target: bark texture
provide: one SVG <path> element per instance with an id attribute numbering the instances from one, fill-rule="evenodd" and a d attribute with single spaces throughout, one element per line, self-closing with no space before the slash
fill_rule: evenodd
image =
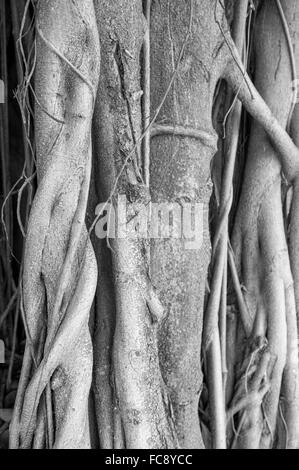
<path id="1" fill-rule="evenodd" d="M 286 425 L 285 435 L 280 445 L 293 448 L 298 446 L 298 359 L 296 313 L 293 279 L 290 264 L 283 216 L 281 186 L 281 165 L 267 135 L 261 125 L 253 122 L 251 129 L 245 177 L 234 230 L 233 244 L 240 267 L 245 288 L 244 293 L 251 317 L 255 319 L 252 335 L 267 338 L 267 350 L 275 364 L 270 376 L 268 368 L 264 372 L 267 381 L 271 379 L 271 387 L 265 398 L 248 407 L 245 412 L 243 425 L 238 446 L 246 448 L 271 447 L 277 438 L 277 419 L 282 415 Z M 291 83 L 292 79 L 291 63 L 285 30 L 275 2 L 264 2 L 257 22 L 255 34 L 255 86 L 283 127 L 287 126 L 293 99 Z M 298 39 L 297 23 L 298 9 L 297 2 L 281 2 L 294 44 Z"/>
<path id="2" fill-rule="evenodd" d="M 38 4 L 37 19 L 37 60 L 35 87 L 37 101 L 35 116 L 37 155 L 38 189 L 31 212 L 26 242 L 23 282 L 23 304 L 28 340 L 21 381 L 11 431 L 11 447 L 42 447 L 46 444 L 54 448 L 79 447 L 90 448 L 88 413 L 88 399 L 91 382 L 92 362 L 92 345 L 88 326 L 89 314 L 96 286 L 97 270 L 95 257 L 86 231 L 84 221 L 88 195 L 91 165 L 91 122 L 98 80 L 100 59 L 98 34 L 92 2 L 88 0 L 80 2 L 49 1 L 45 0 Z"/>
<path id="3" fill-rule="evenodd" d="M 299 302 L 297 250 L 299 193 L 298 108 L 293 106 L 294 91 L 290 85 L 298 60 L 298 1 L 264 1 L 258 13 L 254 35 L 255 89 L 241 60 L 245 37 L 246 14 L 252 15 L 252 1 L 226 2 L 232 27 L 232 40 L 223 3 L 217 0 L 39 0 L 36 11 L 35 132 L 38 187 L 31 211 L 26 237 L 20 305 L 27 341 L 11 430 L 11 448 L 65 448 L 144 449 L 203 448 L 204 443 L 215 448 L 299 447 L 299 398 L 296 306 Z M 211 161 L 217 150 L 217 136 L 212 123 L 213 107 L 220 80 L 227 80 L 227 109 L 235 93 L 240 100 L 228 118 L 227 133 L 218 180 L 214 238 L 210 234 Z M 171 226 L 171 220 L 161 220 L 162 238 L 152 238 L 151 225 L 141 234 L 139 215 L 150 218 L 155 204 L 177 204 L 190 215 L 190 207 L 201 209 L 199 227 L 183 217 L 181 238 L 163 236 L 164 225 Z M 229 215 L 232 204 L 232 185 L 241 120 L 242 104 L 252 116 L 246 168 L 232 238 L 234 254 L 229 241 Z M 231 274 L 238 306 L 227 307 L 227 273 Z M 200 241 L 190 244 L 185 228 Z M 106 225 L 109 236 L 102 238 L 99 228 Z M 235 310 L 239 310 L 240 321 L 236 319 Z"/>
<path id="4" fill-rule="evenodd" d="M 199 448 L 203 446 L 198 415 L 198 402 L 202 386 L 201 359 L 201 342 L 205 288 L 207 272 L 210 259 L 210 242 L 208 216 L 208 207 L 212 186 L 210 179 L 210 162 L 216 150 L 216 135 L 212 125 L 212 106 L 215 87 L 223 69 L 227 52 L 223 37 L 214 17 L 223 25 L 224 13 L 220 7 L 215 9 L 215 2 L 204 1 L 182 2 L 176 1 L 152 1 L 151 32 L 151 102 L 152 116 L 161 101 L 172 75 L 176 73 L 174 84 L 158 117 L 157 124 L 161 125 L 161 133 L 151 139 L 151 159 L 150 176 L 152 200 L 157 203 L 165 202 L 198 203 L 203 204 L 203 242 L 200 248 L 187 250 L 185 240 L 153 240 L 151 248 L 151 274 L 153 282 L 166 309 L 166 317 L 159 331 L 160 362 L 164 379 L 168 388 L 173 405 L 175 421 L 181 446 L 185 448 Z M 187 130 L 204 130 L 211 136 L 210 144 L 199 139 L 180 135 L 175 130 L 180 126 Z M 178 64 L 179 54 L 190 27 L 190 32 L 182 60 Z M 172 135 L 167 135 L 163 128 L 166 124 L 173 128 Z"/>
<path id="5" fill-rule="evenodd" d="M 116 318 L 113 345 L 111 374 L 114 386 L 114 425 L 110 442 L 117 448 L 124 445 L 128 448 L 176 448 L 177 441 L 169 409 L 168 397 L 159 368 L 155 313 L 151 307 L 152 289 L 149 277 L 147 257 L 148 248 L 146 240 L 139 239 L 131 240 L 118 237 L 111 242 L 114 282 L 116 297 Z M 140 53 L 145 31 L 145 23 L 141 0 L 129 3 L 121 0 L 113 3 L 99 0 L 96 4 L 96 13 L 102 36 L 101 44 L 103 65 L 95 114 L 94 134 L 99 193 L 104 201 L 108 199 L 117 214 L 118 208 L 117 196 L 124 196 L 128 204 L 126 222 L 144 205 L 149 205 L 149 191 L 142 182 L 138 140 L 141 134 L 141 102 Z M 103 315 L 102 311 L 97 310 L 98 315 Z M 97 369 L 96 374 L 102 373 Z"/>

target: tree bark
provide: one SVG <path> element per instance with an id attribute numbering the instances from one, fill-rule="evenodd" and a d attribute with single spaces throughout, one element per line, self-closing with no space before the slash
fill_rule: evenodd
<path id="1" fill-rule="evenodd" d="M 187 250 L 184 240 L 165 239 L 151 241 L 151 275 L 159 296 L 166 309 L 166 317 L 159 331 L 160 362 L 163 376 L 171 397 L 180 444 L 184 448 L 199 448 L 203 447 L 198 414 L 198 403 L 202 385 L 201 358 L 201 342 L 206 275 L 210 259 L 210 242 L 208 216 L 208 206 L 212 187 L 210 179 L 210 162 L 216 150 L 216 135 L 211 122 L 213 96 L 216 84 L 222 72 L 226 57 L 226 49 L 223 36 L 214 19 L 215 2 L 205 1 L 182 2 L 176 1 L 152 2 L 151 23 L 151 104 L 152 116 L 161 101 L 172 75 L 176 73 L 175 81 L 156 122 L 161 126 L 161 133 L 151 139 L 151 159 L 150 176 L 152 200 L 156 203 L 170 202 L 189 203 L 201 203 L 203 207 L 203 242 L 200 248 Z M 180 126 L 187 130 L 203 130 L 212 136 L 210 145 L 198 139 L 180 135 L 175 130 Z M 178 64 L 178 56 L 190 27 L 190 33 L 182 60 Z M 216 8 L 219 23 L 223 24 L 223 9 Z M 171 126 L 174 130 L 169 136 L 162 130 L 165 125 Z"/>
<path id="2" fill-rule="evenodd" d="M 276 438 L 278 413 L 280 406 L 287 425 L 286 446 L 292 448 L 298 446 L 298 362 L 296 313 L 293 280 L 290 265 L 282 211 L 281 176 L 281 165 L 265 131 L 254 121 L 251 129 L 245 177 L 234 230 L 233 244 L 239 263 L 245 288 L 244 296 L 255 323 L 252 336 L 266 336 L 268 343 L 268 350 L 275 363 L 271 378 L 271 387 L 263 401 L 263 409 L 259 402 L 245 410 L 244 424 L 239 441 L 239 447 L 272 447 Z M 275 2 L 265 2 L 259 15 L 255 33 L 255 86 L 283 127 L 287 127 L 292 101 L 292 70 L 285 31 Z M 283 10 L 293 39 L 298 34 L 295 19 L 298 14 L 298 2 L 282 2 Z"/>
<path id="3" fill-rule="evenodd" d="M 35 75 L 35 91 L 37 99 L 35 114 L 35 135 L 37 150 L 37 168 L 39 184 L 31 212 L 26 240 L 23 285 L 24 315 L 27 327 L 27 344 L 30 353 L 23 365 L 26 378 L 19 393 L 11 431 L 11 447 L 52 446 L 56 448 L 77 447 L 90 447 L 88 415 L 88 399 L 91 380 L 92 358 L 92 346 L 88 326 L 89 314 L 96 286 L 97 270 L 95 258 L 84 224 L 87 203 L 91 166 L 91 122 L 97 86 L 100 60 L 98 34 L 92 2 L 85 0 L 80 2 L 44 1 L 38 4 L 36 23 L 37 35 L 37 65 Z M 30 367 L 32 376 L 28 382 Z"/>

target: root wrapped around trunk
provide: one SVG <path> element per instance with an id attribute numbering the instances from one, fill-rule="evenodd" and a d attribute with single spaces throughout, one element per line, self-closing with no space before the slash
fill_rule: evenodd
<path id="1" fill-rule="evenodd" d="M 269 352 L 275 359 L 269 390 L 265 397 L 258 413 L 264 412 L 265 424 L 261 435 L 256 414 L 258 407 L 246 409 L 247 418 L 255 428 L 250 430 L 250 435 L 238 439 L 237 447 L 249 446 L 267 448 L 277 445 L 295 449 L 299 444 L 299 396 L 297 331 L 294 286 L 290 263 L 283 216 L 281 187 L 282 183 L 281 170 L 293 181 L 297 171 L 298 163 L 296 156 L 290 154 L 282 159 L 281 165 L 265 131 L 260 125 L 254 122 L 251 130 L 245 178 L 234 229 L 233 245 L 237 258 L 244 287 L 244 294 L 251 316 L 256 319 L 251 336 L 263 336 L 267 338 Z M 285 30 L 275 2 L 265 2 L 258 20 L 255 39 L 256 65 L 255 76 L 255 85 L 282 126 L 287 127 L 289 120 L 293 97 L 291 85 L 292 71 Z M 292 39 L 298 37 L 297 24 L 294 19 L 299 12 L 297 2 L 281 2 L 289 26 Z M 277 429 L 280 419 L 283 421 L 284 437 Z M 256 439 L 250 439 L 255 433 Z M 281 47 L 285 53 L 280 52 Z"/>
<path id="2" fill-rule="evenodd" d="M 100 334 L 96 339 L 98 351 L 107 348 L 105 368 L 107 372 L 101 377 L 103 362 L 100 357 L 95 357 L 95 375 L 104 397 L 97 393 L 95 403 L 103 417 L 104 411 L 100 400 L 109 401 L 111 409 L 106 411 L 104 420 L 98 422 L 100 436 L 105 436 L 104 445 L 116 448 L 177 448 L 178 442 L 173 423 L 168 393 L 161 375 L 158 354 L 157 329 L 163 309 L 152 287 L 148 270 L 149 248 L 147 239 L 139 239 L 138 232 L 133 238 L 125 234 L 123 239 L 117 231 L 116 238 L 110 240 L 116 310 L 115 319 L 107 316 L 107 305 L 102 309 L 96 307 L 96 321 L 103 326 L 105 317 L 109 330 L 113 332 L 113 345 Z M 141 120 L 141 99 L 140 54 L 146 27 L 141 0 L 135 0 L 131 2 L 99 0 L 95 2 L 99 29 L 102 33 L 101 50 L 103 67 L 100 80 L 98 100 L 96 104 L 94 125 L 96 173 L 95 185 L 96 193 L 108 212 L 116 215 L 117 227 L 122 223 L 117 217 L 119 197 L 124 199 L 126 213 L 123 221 L 125 225 L 150 203 L 149 191 L 142 182 L 142 174 L 140 152 Z"/>
<path id="3" fill-rule="evenodd" d="M 221 0 L 40 0 L 37 4 L 36 32 L 35 123 L 38 187 L 31 211 L 26 239 L 21 306 L 28 338 L 11 429 L 11 448 L 89 448 L 98 439 L 89 432 L 97 426 L 100 448 L 203 448 L 198 406 L 203 383 L 201 365 L 206 364 L 212 447 L 225 448 L 228 442 L 233 447 L 299 447 L 299 392 L 296 305 L 299 301 L 298 266 L 299 151 L 285 129 L 289 131 L 298 145 L 298 110 L 292 105 L 293 91 L 288 87 L 295 61 L 279 50 L 288 48 L 298 33 L 294 19 L 299 13 L 298 1 L 263 2 L 257 24 L 255 88 L 244 70 L 241 58 L 248 1 L 238 2 L 232 40 Z M 241 116 L 241 103 L 236 106 L 227 127 L 229 133 L 219 205 L 219 216 L 211 261 L 208 205 L 211 197 L 210 162 L 217 149 L 217 137 L 211 121 L 214 92 L 223 77 L 231 88 L 228 100 L 236 93 L 253 118 L 245 176 L 232 239 L 237 265 L 236 269 L 228 235 L 228 220 L 232 199 L 232 182 Z M 246 336 L 244 348 L 234 315 L 227 323 L 227 258 L 230 262 Z M 282 171 L 293 187 L 290 230 L 290 262 L 282 206 Z M 141 233 L 139 216 L 157 209 L 161 232 L 153 236 L 151 224 Z M 91 383 L 96 417 L 89 423 Z M 175 207 L 181 207 L 180 227 L 174 226 Z M 238 364 L 234 340 L 242 350 L 242 361 Z M 212 283 L 207 297 L 207 273 L 210 265 Z M 88 233 L 84 219 L 95 221 Z M 106 222 L 106 239 L 99 234 Z M 226 352 L 230 361 L 227 381 Z M 225 398 L 231 406 L 225 411 Z M 119 231 L 129 229 L 123 237 Z"/>
<path id="4" fill-rule="evenodd" d="M 88 405 L 92 366 L 92 347 L 88 324 L 90 311 L 96 286 L 97 272 L 95 257 L 85 227 L 85 216 L 88 198 L 91 164 L 91 123 L 97 87 L 100 60 L 98 34 L 92 0 L 77 2 L 57 0 L 51 2 L 46 0 L 38 4 L 36 23 L 37 39 L 37 63 L 35 79 L 36 106 L 35 117 L 37 156 L 38 188 L 32 207 L 26 240 L 23 282 L 23 305 L 27 334 L 27 353 L 24 360 L 23 369 L 11 431 L 11 447 L 46 447 L 65 448 L 90 447 Z"/>

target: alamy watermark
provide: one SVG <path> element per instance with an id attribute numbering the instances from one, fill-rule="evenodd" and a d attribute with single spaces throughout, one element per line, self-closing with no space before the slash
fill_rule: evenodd
<path id="1" fill-rule="evenodd" d="M 128 202 L 125 195 L 118 195 L 117 201 L 116 205 L 104 203 L 98 205 L 95 212 L 99 217 L 95 230 L 96 236 L 101 239 L 109 238 L 130 239 L 142 238 L 147 239 L 179 239 L 183 241 L 185 249 L 201 249 L 203 241 L 204 204 L 192 202 L 174 202 L 139 204 L 135 206 Z"/>

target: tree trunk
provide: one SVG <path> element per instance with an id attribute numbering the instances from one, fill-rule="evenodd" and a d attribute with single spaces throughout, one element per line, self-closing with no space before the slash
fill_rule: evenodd
<path id="1" fill-rule="evenodd" d="M 18 220 L 22 234 L 27 234 L 20 268 L 10 270 L 10 244 L 6 241 L 0 245 L 0 278 L 9 278 L 0 303 L 0 329 L 10 334 L 11 359 L 6 382 L 7 391 L 20 372 L 13 367 L 15 350 L 23 352 L 17 340 L 27 338 L 10 431 L 10 448 L 194 449 L 211 448 L 297 448 L 299 444 L 299 406 L 297 313 L 299 302 L 298 240 L 299 175 L 298 124 L 295 83 L 298 60 L 298 3 L 294 0 L 221 2 L 217 0 L 46 0 L 11 3 L 9 10 L 0 2 L 4 17 L 12 16 L 20 85 L 17 94 L 23 121 L 21 130 L 25 161 L 23 174 L 12 188 L 5 177 L 9 172 L 9 104 L 1 112 L 1 187 L 5 204 L 1 214 L 14 248 L 21 235 L 13 236 L 11 221 Z M 217 152 L 217 162 L 212 205 L 211 165 Z M 8 80 L 6 50 L 1 55 L 1 71 Z M 241 153 L 247 158 L 243 175 L 238 159 Z M 9 33 L 1 28 L 3 50 Z M 18 332 L 18 317 L 22 315 L 24 331 Z M 37 191 L 31 208 L 31 198 L 36 176 Z M 242 106 L 252 116 L 242 120 Z M 17 215 L 11 213 L 16 192 Z M 34 101 L 34 127 L 30 120 Z M 0 383 L 0 408 L 4 393 Z M 253 67 L 253 83 L 247 73 Z M 25 205 L 21 193 L 28 191 Z"/>
<path id="2" fill-rule="evenodd" d="M 90 447 L 88 415 L 88 399 L 92 369 L 92 346 L 88 326 L 89 314 L 96 285 L 97 271 L 95 257 L 84 225 L 91 169 L 91 138 L 90 129 L 99 72 L 99 42 L 92 1 L 85 0 L 79 5 L 58 1 L 42 1 L 38 7 L 36 23 L 37 35 L 37 65 L 35 73 L 35 89 L 37 100 L 35 115 L 35 135 L 37 150 L 38 189 L 31 211 L 26 242 L 23 281 L 23 307 L 26 320 L 28 353 L 23 368 L 24 383 L 20 389 L 11 430 L 11 447 L 32 447 L 48 446 L 57 448 L 74 447 Z M 31 368 L 33 377 L 28 377 Z M 78 32 L 74 38 L 74 29 Z"/>
<path id="3" fill-rule="evenodd" d="M 289 259 L 282 208 L 281 180 L 281 165 L 266 133 L 260 125 L 253 123 L 251 129 L 245 177 L 234 230 L 233 245 L 242 270 L 242 278 L 246 289 L 244 294 L 251 315 L 255 320 L 252 337 L 267 337 L 267 350 L 275 362 L 271 377 L 271 387 L 263 403 L 263 410 L 259 401 L 254 406 L 250 405 L 245 412 L 245 418 L 239 442 L 240 447 L 271 447 L 276 439 L 277 420 L 283 415 L 288 430 L 280 445 L 293 448 L 298 446 L 299 417 L 298 412 L 298 358 L 296 312 L 293 281 Z M 291 85 L 292 73 L 286 35 L 276 2 L 265 2 L 259 15 L 255 38 L 255 85 L 283 127 L 287 127 L 293 97 Z M 299 11 L 297 2 L 281 2 L 294 44 L 298 38 L 298 30 L 296 20 Z"/>
<path id="4" fill-rule="evenodd" d="M 181 446 L 185 448 L 199 448 L 203 446 L 198 415 L 198 403 L 202 387 L 201 356 L 201 340 L 203 321 L 203 311 L 206 279 L 210 256 L 209 216 L 208 209 L 212 186 L 210 179 L 210 162 L 216 150 L 216 136 L 211 122 L 214 90 L 224 66 L 223 39 L 218 25 L 210 20 L 214 17 L 213 2 L 207 1 L 182 2 L 178 1 L 152 2 L 151 21 L 151 110 L 153 115 L 164 95 L 168 83 L 175 73 L 174 84 L 157 119 L 160 132 L 151 139 L 151 156 L 150 183 L 152 199 L 155 203 L 174 202 L 186 207 L 190 204 L 202 204 L 202 221 L 199 228 L 203 238 L 201 246 L 189 249 L 186 240 L 164 239 L 151 241 L 151 275 L 159 296 L 166 309 L 166 317 L 159 331 L 160 361 L 162 373 L 173 404 L 175 422 Z M 185 40 L 186 46 L 182 59 L 178 59 Z M 210 138 L 199 137 L 203 130 Z M 223 13 L 217 9 L 221 22 Z"/>

